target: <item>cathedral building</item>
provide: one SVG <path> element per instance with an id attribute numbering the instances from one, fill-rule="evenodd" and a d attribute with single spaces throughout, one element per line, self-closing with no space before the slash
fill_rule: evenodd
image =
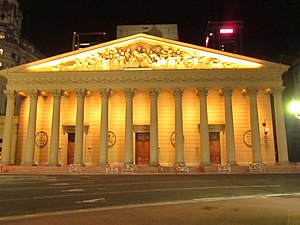
<path id="1" fill-rule="evenodd" d="M 134 165 L 138 167 L 150 167 L 182 165 L 194 166 L 245 165 L 256 163 L 271 165 L 278 163 L 288 163 L 288 156 L 282 102 L 282 73 L 288 70 L 288 66 L 216 50 L 142 33 L 121 38 L 89 47 L 0 71 L 1 75 L 7 79 L 7 104 L 2 146 L 2 165 L 8 164 L 29 166 L 36 165 L 46 165 L 50 166 L 65 165 L 103 166 L 110 165 Z M 19 117 L 14 116 L 16 96 L 21 96 Z M 275 124 L 272 120 L 270 95 L 274 95 Z M 276 125 L 276 139 L 272 132 Z"/>

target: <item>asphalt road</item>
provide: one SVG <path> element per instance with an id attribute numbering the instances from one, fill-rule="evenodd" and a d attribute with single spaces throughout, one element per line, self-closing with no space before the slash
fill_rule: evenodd
<path id="1" fill-rule="evenodd" d="M 265 212 L 275 212 L 269 209 L 276 205 L 278 212 L 289 209 L 293 205 L 292 214 L 299 218 L 299 223 L 294 224 L 300 224 L 300 174 L 252 174 L 180 175 L 91 175 L 87 174 L 83 175 L 76 174 L 72 175 L 22 175 L 0 174 L 0 224 L 6 224 L 5 221 L 12 221 L 12 219 L 38 217 L 53 215 L 57 218 L 66 219 L 65 215 L 69 215 L 76 211 L 76 217 L 68 217 L 74 220 L 79 216 L 78 212 L 90 213 L 98 211 L 97 216 L 99 216 L 99 211 L 113 210 L 114 223 L 80 223 L 76 220 L 69 224 L 117 224 L 118 219 L 121 220 L 122 211 L 114 215 L 118 210 L 134 208 L 138 210 L 147 207 L 147 212 L 153 211 L 152 215 L 162 216 L 164 211 L 154 212 L 160 207 L 168 207 L 169 212 L 175 207 L 184 207 L 181 212 L 185 209 L 184 204 L 190 204 L 187 213 L 193 212 L 193 205 L 195 208 L 195 213 L 199 212 L 199 206 L 196 207 L 195 203 L 202 203 L 201 209 L 210 213 L 211 209 L 223 208 L 212 204 L 228 204 L 231 200 L 230 207 L 234 204 L 243 204 L 239 201 L 250 201 L 243 207 L 251 205 L 255 208 L 257 203 L 257 215 L 262 212 L 259 208 L 265 204 L 271 206 L 263 208 Z M 174 223 L 144 223 L 147 224 L 176 224 L 177 219 Z M 181 214 L 174 211 L 174 215 L 169 218 L 175 218 Z M 231 207 L 234 214 L 239 207 Z M 281 218 L 288 218 L 287 210 Z M 244 207 L 244 214 L 247 215 L 247 211 Z M 127 211 L 124 215 L 132 215 Z M 132 224 L 123 222 L 119 224 Z M 48 223 L 52 225 L 61 223 Z M 243 224 L 241 223 L 227 223 L 231 224 Z M 288 208 L 281 209 L 284 205 Z M 16 224 L 21 224 L 19 220 Z"/>

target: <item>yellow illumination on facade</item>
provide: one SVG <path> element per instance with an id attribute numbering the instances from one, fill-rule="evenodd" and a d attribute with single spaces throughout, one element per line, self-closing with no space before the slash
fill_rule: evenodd
<path id="1" fill-rule="evenodd" d="M 78 71 L 111 70 L 133 70 L 137 69 L 146 70 L 158 70 L 191 69 L 229 69 L 252 68 L 259 68 L 263 66 L 258 63 L 232 57 L 211 52 L 188 47 L 176 44 L 139 37 L 106 46 L 101 46 L 95 49 L 92 46 L 92 50 L 83 49 L 72 55 L 62 58 L 32 66 L 28 68 L 29 70 L 50 71 Z"/>

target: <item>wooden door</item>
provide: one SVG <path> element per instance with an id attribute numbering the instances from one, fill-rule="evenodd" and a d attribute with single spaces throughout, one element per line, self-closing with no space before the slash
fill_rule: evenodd
<path id="1" fill-rule="evenodd" d="M 212 164 L 219 164 L 221 163 L 220 146 L 220 133 L 218 132 L 211 132 L 209 133 L 210 149 L 210 159 Z"/>
<path id="2" fill-rule="evenodd" d="M 150 159 L 150 134 L 148 133 L 136 133 L 136 164 L 139 165 L 149 165 Z"/>
<path id="3" fill-rule="evenodd" d="M 75 133 L 68 133 L 68 153 L 67 164 L 69 165 L 74 163 L 74 154 L 75 138 Z"/>

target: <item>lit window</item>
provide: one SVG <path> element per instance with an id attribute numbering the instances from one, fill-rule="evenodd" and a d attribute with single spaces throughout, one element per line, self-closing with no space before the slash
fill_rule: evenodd
<path id="1" fill-rule="evenodd" d="M 4 53 L 3 49 L 0 49 L 0 55 L 3 55 L 3 51 Z"/>
<path id="2" fill-rule="evenodd" d="M 0 34 L 0 39 L 5 39 L 5 34 Z"/>
<path id="3" fill-rule="evenodd" d="M 0 68 L 2 66 L 2 62 L 0 62 Z"/>

